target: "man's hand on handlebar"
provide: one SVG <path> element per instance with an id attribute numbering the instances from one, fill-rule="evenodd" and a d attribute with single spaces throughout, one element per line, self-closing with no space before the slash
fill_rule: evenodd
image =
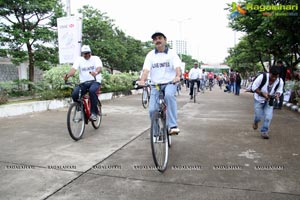
<path id="1" fill-rule="evenodd" d="M 139 80 L 141 81 L 138 81 L 135 83 L 139 86 L 145 86 L 145 84 L 146 86 L 145 81 Z"/>
<path id="2" fill-rule="evenodd" d="M 68 74 L 65 74 L 64 77 L 65 83 L 67 81 L 69 77 L 68 78 Z"/>
<path id="3" fill-rule="evenodd" d="M 181 77 L 177 76 L 173 79 L 173 83 L 175 83 L 180 82 L 180 78 Z"/>
<path id="4" fill-rule="evenodd" d="M 90 71 L 92 72 L 88 72 L 94 77 L 99 74 L 95 71 Z"/>

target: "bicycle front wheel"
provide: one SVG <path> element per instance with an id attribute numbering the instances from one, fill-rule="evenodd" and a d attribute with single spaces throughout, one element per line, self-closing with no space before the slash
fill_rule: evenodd
<path id="1" fill-rule="evenodd" d="M 142 104 L 144 108 L 147 108 L 149 103 L 149 92 L 147 88 L 145 87 L 143 88 L 142 97 Z"/>
<path id="2" fill-rule="evenodd" d="M 196 103 L 197 90 L 195 86 L 194 88 L 194 92 L 193 90 L 194 94 L 194 103 Z"/>
<path id="3" fill-rule="evenodd" d="M 67 116 L 67 125 L 70 136 L 76 141 L 77 141 L 82 138 L 83 132 L 84 134 L 85 126 L 84 113 L 83 108 L 79 103 L 75 102 L 70 105 Z"/>
<path id="4" fill-rule="evenodd" d="M 100 101 L 98 99 L 97 107 L 98 111 L 97 115 L 97 119 L 96 121 L 92 121 L 92 126 L 95 128 L 93 129 L 98 129 L 100 127 L 102 119 L 102 106 Z"/>
<path id="5" fill-rule="evenodd" d="M 166 122 L 159 112 L 155 112 L 153 116 L 153 118 L 151 122 L 151 127 L 150 131 L 151 143 L 152 154 L 155 165 L 158 171 L 163 172 L 167 169 L 168 158 L 169 154 L 169 149 L 167 131 Z"/>

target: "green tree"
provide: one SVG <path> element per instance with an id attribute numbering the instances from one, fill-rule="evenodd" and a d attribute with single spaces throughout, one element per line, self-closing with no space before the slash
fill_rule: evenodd
<path id="1" fill-rule="evenodd" d="M 51 46 L 57 37 L 55 29 L 56 27 L 56 18 L 63 15 L 62 5 L 61 5 L 59 0 L 0 0 L 0 39 L 2 54 L 5 52 L 5 54 L 11 56 L 13 63 L 17 64 L 25 61 L 29 61 L 29 80 L 34 82 L 34 68 L 36 63 L 39 63 L 43 68 L 53 62 L 57 62 L 57 54 L 52 50 L 54 49 L 46 46 Z"/>
<path id="2" fill-rule="evenodd" d="M 273 65 L 278 60 L 282 60 L 293 70 L 295 69 L 298 63 L 300 63 L 300 48 L 299 44 L 300 38 L 299 31 L 300 33 L 300 21 L 298 17 L 292 16 L 278 16 L 278 14 L 289 14 L 288 11 L 275 11 L 263 12 L 252 10 L 247 10 L 247 13 L 230 19 L 229 25 L 233 30 L 245 32 L 251 45 L 256 47 L 253 49 L 249 49 L 248 53 L 255 51 L 260 61 L 265 69 L 264 62 L 268 61 L 269 65 Z M 255 5 L 260 5 L 281 4 L 285 5 L 290 4 L 297 4 L 298 0 L 246 0 L 240 3 L 242 7 L 246 8 L 245 5 L 251 3 Z M 299 16 L 300 14 L 298 10 L 298 13 L 293 13 Z"/>
<path id="3" fill-rule="evenodd" d="M 114 20 L 113 20 L 106 16 L 106 14 L 88 5 L 84 5 L 82 9 L 79 9 L 79 13 L 82 13 L 83 17 L 83 44 L 87 44 L 91 46 L 94 55 L 100 56 L 103 62 L 104 66 L 109 68 L 110 71 L 117 70 L 123 71 L 136 70 L 142 66 L 145 53 L 143 50 L 143 43 L 129 36 L 126 36 L 124 32 L 114 25 Z"/>
<path id="4" fill-rule="evenodd" d="M 229 55 L 226 59 L 226 64 L 230 66 L 235 70 L 237 70 L 244 75 L 253 72 L 257 73 L 256 72 L 261 70 L 261 68 L 259 68 L 258 63 L 260 62 L 260 58 L 259 51 L 256 46 L 252 42 L 248 36 L 244 36 L 240 41 L 235 47 L 229 49 Z"/>

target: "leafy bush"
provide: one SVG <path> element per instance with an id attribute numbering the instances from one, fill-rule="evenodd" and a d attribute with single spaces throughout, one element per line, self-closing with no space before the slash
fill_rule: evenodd
<path id="1" fill-rule="evenodd" d="M 25 79 L 20 79 L 22 80 L 18 80 L 2 82 L 1 81 L 0 86 L 1 88 L 6 91 L 7 95 L 10 97 L 27 96 L 29 96 L 33 94 L 33 91 L 28 91 L 28 85 L 34 85 L 34 83 L 30 81 Z"/>
<path id="2" fill-rule="evenodd" d="M 132 81 L 137 79 L 137 75 L 132 75 L 128 73 L 124 73 L 116 74 L 113 75 L 108 73 L 104 68 L 101 73 L 102 75 L 102 86 L 101 91 L 104 92 L 109 92 L 122 91 L 131 90 L 132 88 Z M 69 65 L 65 65 L 61 66 L 55 67 L 46 72 L 44 76 L 45 80 L 46 81 L 51 85 L 53 89 L 65 91 L 64 90 L 70 91 L 67 86 L 66 87 L 63 78 L 64 74 L 65 74 L 69 71 L 70 67 Z M 74 77 L 71 78 L 70 82 L 77 83 L 79 83 L 79 76 L 77 72 Z"/>
<path id="3" fill-rule="evenodd" d="M 63 78 L 66 73 L 70 70 L 71 66 L 69 65 L 59 65 L 61 66 L 54 67 L 44 73 L 44 80 L 36 83 L 33 83 L 27 80 L 23 80 L 9 81 L 0 83 L 0 102 L 6 103 L 8 96 L 24 96 L 33 95 L 38 98 L 44 100 L 59 99 L 69 97 L 74 86 L 66 85 Z M 101 89 L 102 93 L 108 92 L 127 91 L 133 89 L 132 82 L 138 78 L 138 74 L 123 73 L 115 74 L 109 74 L 104 68 L 101 73 L 102 75 L 102 87 Z M 71 82 L 77 84 L 79 83 L 79 75 L 77 71 L 74 76 L 68 80 Z M 32 85 L 32 91 L 28 91 L 28 85 Z"/>
<path id="4" fill-rule="evenodd" d="M 39 94 L 39 99 L 44 100 L 61 99 L 63 99 L 70 96 L 70 91 L 64 90 L 52 89 L 54 90 L 46 90 L 40 93 Z"/>
<path id="5" fill-rule="evenodd" d="M 123 73 L 111 75 L 106 75 L 104 72 L 103 77 L 102 92 L 112 92 L 123 91 L 127 91 L 133 89 L 132 82 L 133 81 L 137 79 L 138 77 L 137 75 L 133 75 L 128 73 Z"/>
<path id="6" fill-rule="evenodd" d="M 64 75 L 68 73 L 71 67 L 70 65 L 60 65 L 62 66 L 57 66 L 52 68 L 46 72 L 45 72 L 44 76 L 44 80 L 49 83 L 52 87 L 54 89 L 61 89 L 65 88 Z M 71 82 L 79 83 L 79 78 L 78 73 L 74 73 L 76 74 L 71 78 L 70 79 Z"/>

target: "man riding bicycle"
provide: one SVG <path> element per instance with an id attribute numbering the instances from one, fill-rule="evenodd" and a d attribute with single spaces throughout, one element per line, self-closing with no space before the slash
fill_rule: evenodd
<path id="1" fill-rule="evenodd" d="M 161 87 L 165 94 L 165 101 L 167 105 L 167 125 L 169 129 L 169 134 L 173 135 L 177 135 L 180 131 L 177 124 L 177 104 L 175 94 L 177 90 L 177 86 L 173 84 L 167 84 L 167 83 L 180 81 L 181 73 L 181 61 L 179 57 L 173 49 L 168 49 L 166 42 L 167 40 L 165 35 L 161 32 L 157 32 L 152 35 L 153 42 L 155 45 L 155 49 L 149 52 L 146 57 L 144 62 L 143 69 L 143 73 L 141 79 L 138 84 L 144 86 L 149 73 L 150 73 L 152 84 L 166 84 Z M 152 119 L 154 112 L 158 110 L 158 99 L 159 93 L 158 89 L 152 85 L 149 106 L 149 110 L 150 118 Z"/>
<path id="2" fill-rule="evenodd" d="M 207 75 L 207 77 L 209 81 L 209 85 L 213 86 L 211 85 L 213 85 L 214 77 L 214 73 L 211 71 L 209 71 Z"/>
<path id="3" fill-rule="evenodd" d="M 198 62 L 194 63 L 194 68 L 191 69 L 189 73 L 190 85 L 191 86 L 190 89 L 190 99 L 193 99 L 193 95 L 194 85 L 196 82 L 197 86 L 197 90 L 199 93 L 200 83 L 201 71 L 198 67 L 198 63 L 196 63 Z"/>
<path id="4" fill-rule="evenodd" d="M 79 91 L 81 88 L 82 92 L 82 95 L 86 94 L 88 91 L 89 93 L 91 104 L 91 115 L 90 120 L 95 121 L 97 120 L 97 107 L 98 97 L 96 93 L 100 86 L 101 82 L 101 75 L 100 73 L 103 66 L 101 59 L 97 56 L 92 56 L 90 47 L 87 45 L 83 45 L 81 49 L 82 57 L 79 57 L 73 64 L 72 68 L 69 70 L 68 74 L 65 75 L 64 80 L 68 80 L 68 78 L 74 75 L 77 70 L 79 70 L 79 75 L 80 83 L 84 83 L 83 84 L 80 88 L 79 86 L 75 87 L 72 94 L 72 98 L 74 102 L 78 102 Z"/>

